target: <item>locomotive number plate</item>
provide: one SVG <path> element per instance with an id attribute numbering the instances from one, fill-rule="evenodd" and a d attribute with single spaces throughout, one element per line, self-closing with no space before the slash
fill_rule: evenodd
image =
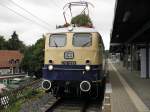
<path id="1" fill-rule="evenodd" d="M 67 59 L 73 59 L 74 57 L 74 52 L 72 51 L 68 51 L 64 52 L 64 58 Z"/>
<path id="2" fill-rule="evenodd" d="M 67 65 L 76 65 L 76 61 L 62 61 L 62 64 Z"/>

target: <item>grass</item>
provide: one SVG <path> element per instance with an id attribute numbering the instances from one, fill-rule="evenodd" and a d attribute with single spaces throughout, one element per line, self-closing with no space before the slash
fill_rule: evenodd
<path id="1" fill-rule="evenodd" d="M 45 92 L 41 89 L 32 90 L 32 88 L 28 88 L 26 89 L 25 89 L 23 93 L 20 97 L 16 98 L 13 104 L 9 106 L 5 109 L 4 108 L 4 112 L 18 112 L 21 108 L 24 103 L 29 101 L 33 101 L 41 97 L 42 97 L 42 96 L 44 93 Z M 15 95 L 14 97 L 16 97 Z"/>

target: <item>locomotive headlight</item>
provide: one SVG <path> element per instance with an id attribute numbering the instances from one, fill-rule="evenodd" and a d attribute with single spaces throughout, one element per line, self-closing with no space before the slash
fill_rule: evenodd
<path id="1" fill-rule="evenodd" d="M 90 65 L 86 65 L 85 68 L 86 71 L 89 71 L 91 69 Z"/>
<path id="2" fill-rule="evenodd" d="M 50 71 L 53 70 L 53 65 L 49 65 L 48 68 Z"/>
<path id="3" fill-rule="evenodd" d="M 68 29 L 68 31 L 71 31 L 69 32 L 73 31 L 73 27 L 71 26 L 69 26 Z"/>

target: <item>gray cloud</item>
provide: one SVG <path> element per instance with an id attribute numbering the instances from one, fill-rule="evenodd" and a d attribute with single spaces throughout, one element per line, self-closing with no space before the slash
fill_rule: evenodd
<path id="1" fill-rule="evenodd" d="M 12 12 L 5 8 L 0 6 L 0 35 L 3 35 L 8 38 L 12 33 L 15 29 L 19 35 L 20 39 L 29 45 L 29 44 L 33 44 L 38 38 L 40 38 L 43 33 L 45 33 L 49 32 L 49 31 L 34 23 L 35 22 L 30 22 Z M 64 21 L 62 13 L 62 8 L 66 3 L 68 1 L 80 1 L 78 0 L 12 0 L 15 2 L 26 9 L 31 12 L 35 15 L 39 17 L 49 23 L 49 29 L 55 29 L 55 25 L 62 24 L 64 24 Z M 101 34 L 103 37 L 103 39 L 107 50 L 109 48 L 110 32 L 112 25 L 115 0 L 86 0 L 88 1 L 95 5 L 95 9 L 91 8 L 91 14 L 90 14 L 96 28 Z M 37 22 L 37 20 L 30 15 L 21 11 L 17 8 L 15 7 L 11 4 L 9 4 L 9 0 L 1 0 L 6 5 L 25 16 Z M 42 24 L 44 23 L 42 23 L 38 21 L 38 23 Z"/>
<path id="2" fill-rule="evenodd" d="M 23 21 L 23 19 L 19 16 L 5 7 L 1 6 L 0 7 L 0 22 L 13 23 L 19 23 Z"/>
<path id="3" fill-rule="evenodd" d="M 27 2 L 33 4 L 34 5 L 45 6 L 45 7 L 49 6 L 52 2 L 53 1 L 57 1 L 55 0 L 22 0 L 23 2 Z"/>

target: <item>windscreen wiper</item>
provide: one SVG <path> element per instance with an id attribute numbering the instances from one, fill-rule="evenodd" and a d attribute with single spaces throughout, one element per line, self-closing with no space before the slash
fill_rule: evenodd
<path id="1" fill-rule="evenodd" d="M 90 41 L 86 42 L 86 43 L 81 46 L 84 47 L 90 43 L 92 41 Z"/>
<path id="2" fill-rule="evenodd" d="M 56 47 L 58 47 L 57 43 L 56 43 L 54 39 L 55 48 Z"/>

